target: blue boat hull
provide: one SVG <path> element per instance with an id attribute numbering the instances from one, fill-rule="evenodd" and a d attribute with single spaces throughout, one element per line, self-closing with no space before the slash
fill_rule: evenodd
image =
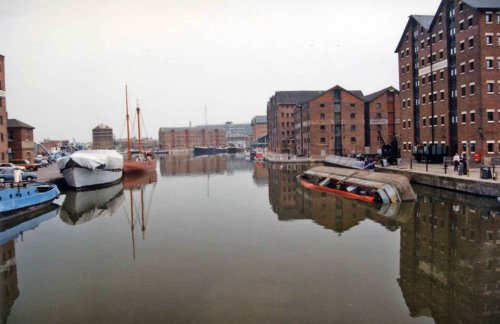
<path id="1" fill-rule="evenodd" d="M 0 189 L 0 219 L 14 215 L 18 215 L 30 212 L 43 207 L 49 204 L 59 196 L 60 192 L 55 184 L 48 184 L 37 183 L 33 184 L 30 184 L 26 186 L 14 187 L 9 187 Z"/>

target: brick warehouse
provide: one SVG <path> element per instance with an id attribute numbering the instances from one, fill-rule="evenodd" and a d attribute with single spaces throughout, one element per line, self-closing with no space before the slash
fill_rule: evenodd
<path id="1" fill-rule="evenodd" d="M 169 128 L 163 127 L 159 129 L 159 144 L 161 148 L 165 150 L 180 149 L 191 149 L 195 146 L 207 146 L 214 147 L 225 146 L 227 145 L 226 130 L 221 127 L 214 126 L 208 125 L 210 126 L 185 127 L 187 128 L 177 127 L 173 127 Z"/>
<path id="2" fill-rule="evenodd" d="M 267 133 L 269 138 L 268 149 L 272 152 L 292 152 L 295 148 L 295 142 L 294 111 L 296 104 L 302 103 L 322 93 L 322 91 L 278 91 L 272 96 L 271 96 L 267 104 Z"/>
<path id="3" fill-rule="evenodd" d="M 294 153 L 310 157 L 324 156 L 330 154 L 346 156 L 355 156 L 359 154 L 378 154 L 384 141 L 388 142 L 395 134 L 395 112 L 399 103 L 397 90 L 392 86 L 367 96 L 360 91 L 348 91 L 338 85 L 330 89 L 303 103 L 297 104 L 294 111 L 295 141 L 296 146 Z"/>
<path id="4" fill-rule="evenodd" d="M 417 148 L 425 147 L 432 156 L 450 156 L 457 152 L 468 151 L 472 154 L 477 153 L 484 157 L 500 157 L 500 77 L 500 2 L 493 0 L 466 0 L 460 1 L 442 0 L 434 16 L 410 16 L 396 50 L 399 60 L 400 102 L 401 102 L 400 121 L 397 125 L 403 157 L 410 158 Z"/>
<path id="5" fill-rule="evenodd" d="M 6 103 L 5 80 L 5 73 L 4 56 L 0 55 L 0 162 L 8 162 L 8 144 L 7 133 L 8 135 L 7 126 L 7 116 Z"/>

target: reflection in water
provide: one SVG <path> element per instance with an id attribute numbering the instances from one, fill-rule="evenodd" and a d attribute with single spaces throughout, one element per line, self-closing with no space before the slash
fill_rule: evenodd
<path id="1" fill-rule="evenodd" d="M 111 186 L 94 190 L 80 191 L 70 191 L 66 192 L 66 198 L 59 217 L 66 223 L 72 225 L 77 225 L 85 223 L 94 219 L 100 216 L 111 216 L 119 208 L 123 201 L 123 185 L 121 182 Z"/>
<path id="2" fill-rule="evenodd" d="M 124 188 L 128 191 L 129 205 L 129 212 L 125 211 L 130 229 L 132 246 L 132 256 L 134 260 L 136 257 L 136 228 L 140 227 L 140 232 L 143 240 L 145 240 L 146 230 L 155 188 L 157 180 L 157 174 L 156 170 L 147 173 L 126 175 L 123 179 Z M 147 197 L 148 202 L 145 206 L 145 196 Z M 146 193 L 146 189 L 151 189 L 147 194 Z M 147 188 L 149 184 L 153 185 Z"/>
<path id="3" fill-rule="evenodd" d="M 361 221 L 368 218 L 382 225 L 390 231 L 400 230 L 400 273 L 399 284 L 412 317 L 431 317 L 438 323 L 492 323 L 500 319 L 500 206 L 495 200 L 467 195 L 420 186 L 415 186 L 418 199 L 417 203 L 404 204 L 390 217 L 385 216 L 383 210 L 374 205 L 346 199 L 325 193 L 302 188 L 296 180 L 296 175 L 310 166 L 294 166 L 288 168 L 274 165 L 269 168 L 269 197 L 273 210 L 277 215 L 279 220 L 311 219 L 316 223 L 339 234 L 359 225 Z"/>
<path id="4" fill-rule="evenodd" d="M 0 315 L 1 323 L 6 323 L 11 309 L 20 293 L 18 287 L 16 258 L 15 243 L 15 239 L 20 235 L 22 236 L 24 232 L 37 228 L 41 223 L 57 216 L 59 212 L 60 208 L 54 205 L 50 205 L 38 211 L 9 220 L 9 223 L 4 222 L 0 222 L 1 229 L 0 236 Z"/>
<path id="5" fill-rule="evenodd" d="M 401 229 L 400 286 L 412 316 L 431 316 L 437 323 L 491 323 L 498 322 L 500 315 L 500 223 L 498 206 L 493 200 L 447 192 L 442 192 L 421 186 L 418 191 L 419 198 L 415 214 Z"/>
<path id="6" fill-rule="evenodd" d="M 248 161 L 243 158 L 237 158 L 233 155 L 222 154 L 224 155 L 218 155 L 198 156 L 194 157 L 190 155 L 170 155 L 160 158 L 160 168 L 161 176 L 174 176 L 195 175 L 218 174 L 231 174 L 237 171 L 247 171 L 252 169 L 253 165 L 253 161 Z"/>
<path id="7" fill-rule="evenodd" d="M 264 162 L 255 162 L 253 170 L 253 177 L 254 183 L 258 186 L 268 186 L 269 182 L 269 175 L 268 170 Z"/>

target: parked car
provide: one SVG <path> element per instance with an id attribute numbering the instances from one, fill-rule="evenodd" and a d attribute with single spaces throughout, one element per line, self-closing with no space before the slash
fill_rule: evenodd
<path id="1" fill-rule="evenodd" d="M 14 169 L 6 168 L 0 168 L 0 183 L 9 182 L 15 181 L 14 180 Z M 37 174 L 33 172 L 25 172 L 21 171 L 22 179 L 24 181 L 30 182 L 37 179 Z"/>
<path id="2" fill-rule="evenodd" d="M 16 165 L 24 166 L 28 171 L 37 171 L 38 167 L 39 166 L 35 163 L 32 163 L 28 161 L 30 160 L 19 159 L 15 159 L 17 160 L 12 160 L 11 163 L 13 163 Z"/>
<path id="3" fill-rule="evenodd" d="M 18 166 L 13 163 L 0 163 L 0 168 L 9 168 L 13 169 L 17 168 L 22 170 L 20 171 L 26 171 L 26 168 L 23 166 Z"/>
<path id="4" fill-rule="evenodd" d="M 49 166 L 50 163 L 45 159 L 41 158 L 34 158 L 35 162 L 38 166 L 39 167 L 45 167 Z"/>

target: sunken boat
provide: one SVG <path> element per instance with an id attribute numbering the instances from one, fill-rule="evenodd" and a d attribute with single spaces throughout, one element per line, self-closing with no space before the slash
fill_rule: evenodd
<path id="1" fill-rule="evenodd" d="M 394 203 L 406 201 L 415 201 L 417 197 L 413 190 L 409 181 L 405 176 L 352 169 L 324 166 L 318 166 L 310 169 L 299 175 L 298 178 L 302 186 L 311 189 L 323 191 L 343 196 L 349 198 L 372 203 Z"/>

